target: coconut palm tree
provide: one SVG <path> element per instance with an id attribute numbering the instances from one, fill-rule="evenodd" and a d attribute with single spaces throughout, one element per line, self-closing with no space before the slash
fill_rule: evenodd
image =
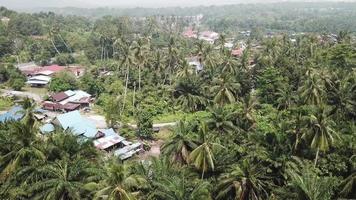
<path id="1" fill-rule="evenodd" d="M 296 163 L 287 163 L 288 169 L 286 170 L 287 180 L 288 182 L 287 187 L 291 189 L 286 191 L 288 191 L 289 195 L 292 199 L 303 200 L 307 199 L 310 200 L 320 200 L 331 199 L 332 195 L 332 185 L 334 185 L 333 180 L 328 177 L 319 177 L 315 171 L 315 168 L 311 167 L 308 163 L 298 162 Z"/>
<path id="2" fill-rule="evenodd" d="M 209 109 L 210 113 L 211 111 L 211 116 L 209 120 L 208 118 L 207 125 L 211 128 L 209 129 L 215 130 L 220 133 L 226 133 L 231 132 L 237 130 L 237 127 L 236 127 L 233 122 L 235 118 L 236 120 L 237 114 L 236 112 L 232 112 L 222 107 L 218 107 L 216 106 Z"/>
<path id="3" fill-rule="evenodd" d="M 293 92 L 291 87 L 286 85 L 282 88 L 277 88 L 277 99 L 276 101 L 278 105 L 277 106 L 278 109 L 286 109 L 292 105 L 296 100 L 296 98 Z"/>
<path id="4" fill-rule="evenodd" d="M 190 177 L 182 173 L 182 175 L 166 177 L 161 178 L 153 184 L 156 189 L 151 193 L 148 199 L 167 200 L 208 200 L 212 199 L 209 191 L 210 187 L 209 183 L 204 181 L 196 182 L 192 182 Z"/>
<path id="5" fill-rule="evenodd" d="M 98 155 L 98 152 L 93 145 L 92 141 L 88 140 L 81 140 L 80 137 L 76 136 L 72 133 L 70 129 L 64 131 L 58 128 L 54 132 L 53 134 L 49 135 L 46 139 L 46 143 L 43 145 L 45 149 L 46 153 L 47 160 L 52 161 L 59 159 L 74 159 L 79 156 L 85 157 L 86 158 L 95 160 Z"/>
<path id="6" fill-rule="evenodd" d="M 19 112 L 24 115 L 22 121 L 30 127 L 34 127 L 36 124 L 37 120 L 35 116 L 35 113 L 37 113 L 36 108 L 36 104 L 32 99 L 26 98 L 20 103 L 20 104 L 22 108 Z"/>
<path id="7" fill-rule="evenodd" d="M 227 43 L 226 36 L 225 34 L 220 34 L 218 38 L 215 42 L 215 43 L 219 48 L 221 53 L 222 52 L 223 52 L 225 48 L 225 44 Z"/>
<path id="8" fill-rule="evenodd" d="M 253 113 L 258 104 L 258 103 L 257 99 L 255 95 L 250 93 L 251 94 L 246 95 L 242 100 L 243 107 L 243 111 L 237 119 L 237 124 L 245 130 L 247 131 L 251 129 L 255 126 L 256 121 Z"/>
<path id="9" fill-rule="evenodd" d="M 312 71 L 313 72 L 308 73 L 307 75 L 307 79 L 302 87 L 300 88 L 301 98 L 304 102 L 305 103 L 307 103 L 315 105 L 320 105 L 325 94 L 322 79 L 320 79 L 316 73 Z"/>
<path id="10" fill-rule="evenodd" d="M 79 157 L 74 160 L 70 160 L 66 158 L 61 160 L 57 160 L 53 162 L 48 162 L 44 165 L 39 167 L 26 179 L 32 183 L 28 185 L 31 198 L 36 199 L 46 199 L 61 200 L 65 199 L 72 200 L 78 200 L 83 198 L 83 188 L 85 180 L 90 175 L 89 170 L 92 167 L 89 162 L 85 159 Z"/>
<path id="11" fill-rule="evenodd" d="M 351 156 L 349 160 L 350 160 L 353 166 L 352 172 L 347 178 L 342 181 L 340 185 L 342 189 L 341 189 L 340 193 L 341 197 L 349 198 L 353 199 L 356 198 L 356 195 L 354 191 L 356 190 L 356 172 L 355 168 L 356 164 L 356 155 L 352 155 L 354 156 Z"/>
<path id="12" fill-rule="evenodd" d="M 334 107 L 332 111 L 332 113 L 334 113 L 338 116 L 342 117 L 343 116 L 356 116 L 356 102 L 355 98 L 356 88 L 356 81 L 355 77 L 356 73 L 351 73 L 349 77 L 347 77 L 344 79 L 339 79 L 337 76 L 337 80 L 332 82 L 332 83 L 327 86 L 329 92 L 328 93 L 328 103 Z"/>
<path id="13" fill-rule="evenodd" d="M 354 199 L 356 198 L 356 195 L 354 191 L 356 190 L 356 171 L 354 171 L 354 172 L 341 182 L 341 185 L 340 183 L 342 190 L 340 192 L 341 197 L 347 198 Z"/>
<path id="14" fill-rule="evenodd" d="M 131 44 L 124 41 L 122 40 L 124 39 L 119 39 L 121 40 L 116 40 L 114 44 L 118 48 L 120 52 L 120 69 L 121 67 L 121 66 L 126 67 L 125 76 L 125 87 L 122 106 L 120 114 L 121 112 L 122 114 L 125 109 L 125 106 L 127 94 L 129 80 L 130 70 L 130 66 L 133 65 L 133 58 L 131 50 Z"/>
<path id="15" fill-rule="evenodd" d="M 179 79 L 177 83 L 175 85 L 173 95 L 176 99 L 176 103 L 184 110 L 186 111 L 190 111 L 190 112 L 199 110 L 205 107 L 206 103 L 206 99 L 203 94 L 201 81 L 195 76 L 190 76 L 192 77 Z"/>
<path id="16" fill-rule="evenodd" d="M 232 74 L 236 74 L 237 72 L 238 62 L 232 56 L 230 51 L 224 51 L 223 54 L 222 61 L 220 65 L 222 66 L 222 72 L 225 73 Z"/>
<path id="17" fill-rule="evenodd" d="M 324 152 L 327 151 L 334 141 L 334 136 L 338 135 L 337 134 L 333 129 L 334 123 L 328 114 L 328 113 L 325 107 L 319 107 L 318 109 L 317 107 L 315 114 L 312 114 L 309 118 L 308 126 L 309 130 L 303 133 L 302 138 L 309 142 L 310 142 L 310 144 L 311 148 L 316 150 L 316 154 L 314 164 L 314 166 L 316 166 L 320 150 Z"/>
<path id="18" fill-rule="evenodd" d="M 202 122 L 200 126 L 199 135 L 200 133 L 200 145 L 195 148 L 190 154 L 189 157 L 190 162 L 197 170 L 201 171 L 201 178 L 204 178 L 204 174 L 209 171 L 214 171 L 215 167 L 215 152 L 217 149 L 217 147 L 224 147 L 220 145 L 220 144 L 209 141 L 208 135 L 208 131 L 209 131 L 207 126 L 206 123 Z"/>
<path id="19" fill-rule="evenodd" d="M 36 135 L 36 130 L 31 125 L 20 122 L 9 122 L 6 126 L 2 131 L 0 138 L 0 143 L 4 145 L 1 149 L 2 149 L 0 159 L 0 181 L 4 181 L 12 175 L 22 166 L 26 165 L 32 160 L 44 160 L 45 156 L 40 146 L 40 142 Z"/>
<path id="20" fill-rule="evenodd" d="M 121 200 L 132 200 L 136 199 L 137 193 L 135 195 L 134 193 L 137 189 L 146 187 L 146 180 L 142 177 L 131 172 L 131 167 L 128 165 L 116 163 L 118 162 L 114 160 L 110 160 L 107 165 L 106 163 L 104 174 L 103 172 L 103 179 L 97 185 L 98 189 L 99 188 L 94 197 L 94 199 Z"/>
<path id="21" fill-rule="evenodd" d="M 148 45 L 147 38 L 141 38 L 138 40 L 133 45 L 134 56 L 137 61 L 137 63 L 139 71 L 139 83 L 138 81 L 139 92 L 141 89 L 141 71 L 142 67 L 144 67 L 147 61 L 147 54 L 149 46 Z"/>
<path id="22" fill-rule="evenodd" d="M 191 137 L 191 126 L 188 122 L 184 121 L 179 121 L 177 126 L 174 130 L 174 135 L 170 140 L 163 144 L 161 148 L 162 150 L 162 154 L 168 157 L 169 157 L 171 162 L 175 162 L 181 164 L 188 164 L 189 160 L 189 155 L 193 149 L 195 149 L 197 145 L 194 142 Z"/>
<path id="23" fill-rule="evenodd" d="M 217 194 L 216 199 L 225 199 L 248 200 L 258 200 L 267 199 L 268 194 L 267 191 L 269 184 L 269 179 L 270 179 L 267 175 L 267 169 L 260 163 L 252 163 L 248 160 L 242 160 L 239 164 L 231 166 L 229 171 L 220 176 L 216 191 Z"/>
<path id="24" fill-rule="evenodd" d="M 167 69 L 169 70 L 168 74 L 170 78 L 169 77 L 170 85 L 172 84 L 172 78 L 174 70 L 176 67 L 178 60 L 178 53 L 177 42 L 175 38 L 174 37 L 170 37 L 168 45 L 167 62 Z"/>
<path id="25" fill-rule="evenodd" d="M 183 58 L 181 59 L 180 60 L 180 61 L 178 65 L 178 69 L 179 68 L 176 75 L 179 78 L 188 78 L 192 75 L 193 75 L 194 70 L 193 70 L 192 66 L 190 66 L 187 60 Z"/>
<path id="26" fill-rule="evenodd" d="M 230 103 L 234 103 L 237 99 L 236 95 L 240 88 L 240 85 L 232 76 L 228 75 L 222 75 L 222 76 L 213 80 L 213 85 L 211 88 L 211 92 L 215 95 L 214 98 L 214 102 L 221 106 Z"/>

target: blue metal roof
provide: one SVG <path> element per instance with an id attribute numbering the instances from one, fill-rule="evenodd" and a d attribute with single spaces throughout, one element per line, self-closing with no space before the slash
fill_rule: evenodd
<path id="1" fill-rule="evenodd" d="M 55 129 L 53 125 L 51 124 L 46 124 L 41 127 L 40 128 L 41 133 L 45 134 L 48 133 L 53 132 Z"/>
<path id="2" fill-rule="evenodd" d="M 79 111 L 73 111 L 60 115 L 58 115 L 57 118 L 59 122 L 63 129 L 71 129 L 75 135 L 82 135 L 82 134 L 86 137 L 90 138 L 94 138 L 98 131 L 93 123 L 85 119 L 80 115 Z"/>
<path id="3" fill-rule="evenodd" d="M 1 115 L 0 116 L 0 122 L 13 121 L 17 121 L 22 119 L 24 115 L 24 113 L 20 112 L 23 110 L 21 106 L 15 106 L 13 107 L 7 112 Z"/>
<path id="4" fill-rule="evenodd" d="M 100 130 L 101 132 L 105 134 L 105 136 L 116 135 L 114 136 L 118 135 L 111 127 L 110 129 L 106 129 Z"/>

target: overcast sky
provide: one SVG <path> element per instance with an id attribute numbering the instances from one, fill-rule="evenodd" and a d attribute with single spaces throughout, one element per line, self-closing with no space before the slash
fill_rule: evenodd
<path id="1" fill-rule="evenodd" d="M 0 0 L 0 5 L 6 7 L 16 9 L 46 7 L 66 7 L 70 6 L 75 7 L 85 7 L 89 8 L 100 7 L 159 7 L 180 6 L 184 7 L 185 6 L 211 5 L 233 4 L 240 3 L 248 3 L 265 2 L 288 1 L 293 1 L 291 0 Z M 309 1 L 331 1 L 329 0 L 306 0 Z M 332 0 L 335 1 L 356 1 L 354 0 Z"/>

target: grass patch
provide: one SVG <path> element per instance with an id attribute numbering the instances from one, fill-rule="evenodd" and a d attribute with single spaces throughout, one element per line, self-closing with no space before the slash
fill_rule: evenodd
<path id="1" fill-rule="evenodd" d="M 154 135 L 154 138 L 157 140 L 164 140 L 164 141 L 169 139 L 170 138 L 172 134 L 172 130 L 169 128 L 162 128 L 159 132 Z"/>
<path id="2" fill-rule="evenodd" d="M 13 103 L 13 100 L 9 98 L 3 97 L 1 97 L 0 100 L 0 111 L 8 110 L 8 109 L 12 107 Z"/>
<path id="3" fill-rule="evenodd" d="M 47 94 L 48 96 L 48 89 L 44 87 L 43 88 L 31 87 L 28 85 L 26 85 L 26 86 L 22 88 L 22 90 L 28 92 L 36 94 L 42 97 L 46 96 Z"/>
<path id="4" fill-rule="evenodd" d="M 160 115 L 154 117 L 153 119 L 153 123 L 164 123 L 175 122 L 180 120 L 184 118 L 187 114 L 188 113 L 181 112 L 177 112 L 175 113 L 167 113 Z"/>
<path id="5" fill-rule="evenodd" d="M 192 113 L 186 113 L 179 111 L 180 112 L 173 113 L 169 113 L 156 116 L 153 120 L 153 123 L 163 123 L 176 122 L 185 119 L 189 120 L 193 119 L 197 119 L 205 118 L 209 117 L 209 113 L 205 111 L 200 111 Z"/>

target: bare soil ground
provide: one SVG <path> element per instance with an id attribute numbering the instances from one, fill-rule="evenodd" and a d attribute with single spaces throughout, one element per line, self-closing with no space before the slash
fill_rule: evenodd
<path id="1" fill-rule="evenodd" d="M 150 158 L 151 157 L 159 157 L 160 153 L 160 147 L 163 143 L 165 141 L 161 140 L 155 140 L 157 141 L 152 141 L 148 142 L 151 147 L 151 149 L 150 150 L 138 155 L 139 156 L 137 156 L 139 160 L 146 160 Z"/>

